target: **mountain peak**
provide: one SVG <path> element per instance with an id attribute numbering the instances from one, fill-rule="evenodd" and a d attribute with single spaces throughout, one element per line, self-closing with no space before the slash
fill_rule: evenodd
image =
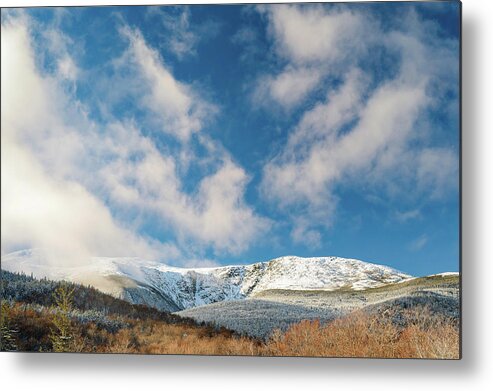
<path id="1" fill-rule="evenodd" d="M 329 290 L 346 289 L 359 290 L 402 281 L 411 277 L 392 268 L 359 260 L 332 256 L 304 258 L 292 255 L 280 257 L 268 261 L 245 265 L 225 266 L 202 268 L 179 268 L 135 258 L 118 258 L 96 257 L 88 259 L 84 265 L 72 266 L 54 266 L 42 257 L 42 252 L 38 250 L 21 250 L 2 257 L 2 268 L 10 271 L 32 273 L 37 277 L 46 277 L 59 280 L 64 279 L 76 282 L 90 284 L 103 291 L 136 303 L 142 303 L 173 311 L 221 301 L 245 299 L 267 290 Z"/>

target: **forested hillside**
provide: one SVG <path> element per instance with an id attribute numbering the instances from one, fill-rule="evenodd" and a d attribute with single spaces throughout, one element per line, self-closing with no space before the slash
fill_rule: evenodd
<path id="1" fill-rule="evenodd" d="M 329 322 L 321 322 L 317 319 L 302 321 L 291 326 L 285 331 L 277 330 L 267 339 L 256 339 L 224 328 L 213 322 L 199 324 L 192 320 L 144 306 L 131 304 L 102 293 L 90 287 L 64 282 L 56 282 L 44 279 L 39 280 L 26 275 L 3 272 L 0 329 L 1 351 L 13 351 L 166 354 L 297 356 L 421 358 L 459 358 L 459 326 L 456 317 L 433 312 L 422 303 L 398 310 L 398 316 L 388 311 L 368 312 L 358 310 Z"/>

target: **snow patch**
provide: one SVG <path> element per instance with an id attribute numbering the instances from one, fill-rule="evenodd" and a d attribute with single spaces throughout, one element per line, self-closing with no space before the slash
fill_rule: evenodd
<path id="1" fill-rule="evenodd" d="M 403 281 L 412 277 L 392 268 L 358 260 L 338 257 L 323 257 L 305 258 L 293 256 L 280 257 L 266 262 L 258 262 L 253 264 L 203 268 L 178 268 L 133 257 L 122 257 L 118 258 L 98 257 L 90 258 L 84 266 L 72 267 L 62 267 L 50 265 L 38 249 L 20 251 L 2 256 L 2 268 L 8 271 L 30 273 L 39 278 L 45 277 L 57 280 L 63 279 L 81 283 L 88 283 L 107 293 L 127 299 L 136 296 L 129 293 L 128 285 L 121 285 L 121 281 L 131 281 L 135 283 L 134 289 L 145 291 L 145 295 L 140 294 L 139 297 L 148 297 L 149 305 L 153 305 L 162 300 L 180 309 L 191 308 L 217 302 L 245 299 L 267 290 L 319 290 L 330 291 L 339 289 L 360 290 Z"/>

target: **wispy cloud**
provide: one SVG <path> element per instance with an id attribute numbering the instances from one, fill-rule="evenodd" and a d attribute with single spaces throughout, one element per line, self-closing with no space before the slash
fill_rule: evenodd
<path id="1" fill-rule="evenodd" d="M 123 27 L 122 34 L 128 45 L 123 57 L 130 60 L 125 71 L 135 73 L 150 89 L 135 89 L 132 84 L 126 92 L 120 84 L 119 91 L 135 96 L 142 110 L 161 118 L 163 131 L 180 141 L 175 152 L 159 149 L 152 138 L 145 136 L 130 116 L 99 122 L 89 116 L 87 107 L 77 99 L 76 95 L 62 87 L 68 74 L 58 67 L 52 72 L 40 71 L 34 60 L 38 54 L 32 42 L 31 33 L 37 28 L 28 17 L 2 17 L 2 141 L 2 251 L 6 252 L 21 247 L 40 247 L 46 249 L 55 261 L 77 262 L 90 256 L 137 256 L 171 262 L 201 258 L 202 248 L 212 248 L 215 252 L 235 253 L 244 249 L 269 226 L 268 220 L 257 215 L 244 200 L 244 194 L 249 178 L 246 172 L 232 160 L 220 145 L 204 135 L 198 138 L 212 162 L 208 173 L 200 179 L 191 194 L 187 193 L 179 176 L 180 155 L 185 151 L 191 151 L 192 159 L 196 158 L 189 146 L 190 138 L 202 129 L 202 107 L 207 104 L 191 87 L 177 80 L 157 53 L 145 41 L 139 31 Z M 156 216 L 175 230 L 173 241 L 152 239 L 140 233 L 138 221 L 124 218 L 127 214 Z M 66 58 L 66 48 L 62 46 L 52 54 L 58 58 Z M 114 61 L 118 70 L 122 71 L 124 60 Z M 54 30 L 50 33 L 55 40 L 58 31 Z M 70 80 L 77 83 L 77 72 Z M 113 109 L 108 105 L 105 110 L 109 112 Z M 29 107 L 29 116 L 23 115 Z"/>
<path id="2" fill-rule="evenodd" d="M 359 44 L 364 38 L 364 30 L 368 28 L 368 22 L 360 15 L 349 11 L 338 9 L 330 12 L 322 6 L 317 5 L 309 7 L 287 5 L 271 6 L 261 6 L 256 7 L 258 11 L 268 19 L 268 32 L 274 51 L 286 65 L 279 72 L 260 75 L 253 99 L 258 104 L 268 106 L 275 103 L 288 110 L 296 107 L 302 103 L 304 99 L 316 90 L 324 76 L 337 74 L 357 57 L 359 49 Z"/>
<path id="3" fill-rule="evenodd" d="M 54 259 L 76 262 L 90 255 L 130 255 L 182 264 L 213 264 L 212 257 L 224 262 L 242 261 L 243 256 L 257 257 L 269 246 L 282 254 L 317 249 L 321 252 L 347 250 L 347 241 L 368 233 L 369 225 L 392 217 L 394 228 L 406 230 L 404 244 L 424 232 L 434 232 L 427 210 L 453 217 L 447 206 L 457 189 L 457 142 L 449 136 L 457 106 L 458 42 L 442 32 L 434 20 L 423 18 L 410 5 L 404 7 L 399 22 L 384 20 L 371 6 L 313 5 L 253 6 L 234 8 L 228 21 L 212 7 L 143 7 L 131 15 L 124 9 L 96 15 L 73 9 L 42 14 L 14 11 L 2 12 L 2 252 L 28 247 L 45 247 Z M 204 52 L 209 37 L 219 50 Z M 226 35 L 214 37 L 219 30 Z M 383 223 L 379 230 L 389 231 Z"/>
<path id="4" fill-rule="evenodd" d="M 428 236 L 424 234 L 414 240 L 409 244 L 409 249 L 412 251 L 419 251 L 421 250 L 427 245 L 428 241 Z"/>
<path id="5" fill-rule="evenodd" d="M 208 39 L 214 36 L 218 33 L 220 26 L 218 22 L 210 20 L 204 23 L 191 23 L 191 10 L 189 6 L 183 6 L 175 7 L 171 6 L 161 7 L 152 6 L 147 8 L 147 17 L 150 22 L 157 24 L 162 31 L 159 35 L 162 42 L 164 42 L 164 48 L 175 55 L 178 60 L 196 56 L 197 52 L 197 47 L 201 41 Z"/>
<path id="6" fill-rule="evenodd" d="M 322 77 L 322 73 L 318 68 L 298 67 L 288 67 L 280 73 L 276 75 L 267 75 L 260 78 L 254 91 L 253 100 L 258 104 L 267 106 L 273 102 L 288 110 L 296 106 L 305 99 L 308 94 L 313 91 L 318 84 Z"/>
<path id="7" fill-rule="evenodd" d="M 363 38 L 363 34 L 368 25 L 363 15 L 342 9 L 328 10 L 322 6 L 305 7 L 301 5 L 280 5 L 278 6 L 259 6 L 258 10 L 266 15 L 269 21 L 269 32 L 275 44 L 275 48 L 279 55 L 296 64 L 300 64 L 339 61 L 345 57 L 355 55 L 350 49 L 358 45 L 356 38 Z"/>
<path id="8" fill-rule="evenodd" d="M 145 88 L 141 93 L 142 105 L 151 110 L 161 123 L 162 130 L 172 134 L 182 141 L 187 141 L 193 133 L 198 132 L 202 127 L 202 123 L 208 114 L 214 112 L 214 107 L 199 98 L 190 87 L 174 78 L 170 70 L 166 67 L 157 51 L 147 45 L 140 31 L 131 29 L 124 26 L 121 30 L 122 35 L 128 39 L 129 48 L 124 56 L 131 64 L 136 66 L 136 76 L 140 78 Z M 123 61 L 124 66 L 128 66 L 128 61 Z M 144 92 L 149 89 L 150 95 Z"/>
<path id="9" fill-rule="evenodd" d="M 400 222 L 404 223 L 409 221 L 422 218 L 421 210 L 417 209 L 411 209 L 413 210 L 401 211 L 396 211 L 395 214 L 395 219 Z"/>
<path id="10" fill-rule="evenodd" d="M 302 231 L 313 237 L 313 229 L 318 226 L 329 227 L 333 222 L 338 199 L 337 188 L 343 184 L 351 184 L 355 189 L 378 190 L 380 196 L 409 195 L 408 189 L 413 188 L 415 198 L 422 196 L 434 198 L 446 193 L 456 184 L 457 158 L 453 149 L 424 144 L 426 129 L 419 128 L 419 121 L 426 116 L 427 107 L 441 104 L 441 96 L 430 93 L 430 87 L 447 77 L 442 71 L 456 51 L 456 46 L 437 37 L 424 37 L 420 26 L 426 24 L 411 12 L 401 27 L 403 31 L 385 31 L 374 19 L 347 10 L 343 7 L 321 8 L 306 8 L 296 5 L 262 6 L 259 11 L 268 16 L 270 36 L 279 55 L 289 63 L 284 69 L 302 69 L 310 63 L 321 74 L 341 82 L 326 84 L 326 100 L 305 107 L 301 120 L 291 129 L 285 147 L 264 168 L 262 187 L 264 194 L 286 211 L 290 209 L 293 223 L 300 221 L 299 212 L 303 214 L 303 224 L 293 229 L 298 239 Z M 378 68 L 363 66 L 372 50 L 382 50 L 398 57 L 390 76 L 382 80 L 378 75 Z M 277 95 L 280 104 L 301 103 L 310 90 L 309 84 L 305 79 L 303 94 L 298 94 L 296 74 L 280 73 L 280 80 L 293 91 L 292 100 L 283 100 L 283 94 Z M 267 83 L 271 96 L 275 96 L 276 83 Z M 442 59 L 437 59 L 436 50 L 442 53 Z"/>
<path id="11" fill-rule="evenodd" d="M 104 203 L 73 178 L 77 173 L 77 167 L 81 162 L 80 156 L 87 154 L 89 148 L 79 130 L 89 125 L 82 113 L 72 110 L 64 110 L 67 106 L 67 96 L 59 85 L 65 75 L 60 75 L 58 80 L 50 76 L 42 76 L 37 70 L 33 60 L 35 56 L 31 44 L 27 17 L 2 19 L 2 143 L 1 163 L 2 187 L 1 239 L 3 253 L 21 246 L 44 248 L 53 259 L 62 260 L 67 263 L 81 261 L 92 255 L 136 255 L 162 259 L 165 255 L 178 256 L 179 252 L 174 246 L 146 239 L 114 219 L 110 211 Z M 29 109 L 29 115 L 24 114 Z"/>

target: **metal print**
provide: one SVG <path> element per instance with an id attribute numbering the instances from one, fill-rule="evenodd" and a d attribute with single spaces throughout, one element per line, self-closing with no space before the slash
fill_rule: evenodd
<path id="1" fill-rule="evenodd" d="M 1 14 L 1 347 L 2 351 L 455 359 L 460 358 L 460 68 L 461 4 L 454 1 L 394 2 L 231 5 L 3 8 Z"/>

